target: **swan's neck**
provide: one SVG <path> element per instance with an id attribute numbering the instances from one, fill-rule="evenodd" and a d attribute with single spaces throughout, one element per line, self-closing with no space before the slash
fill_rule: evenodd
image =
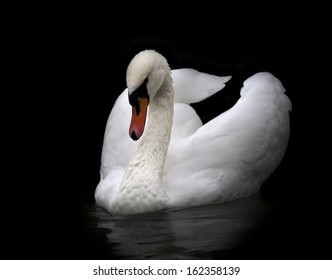
<path id="1" fill-rule="evenodd" d="M 149 112 L 147 126 L 140 143 L 137 151 L 133 159 L 133 162 L 140 161 L 143 169 L 147 168 L 151 171 L 151 167 L 155 167 L 155 178 L 162 179 L 162 174 L 169 144 L 170 142 L 171 132 L 173 123 L 174 103 L 174 95 L 171 77 L 167 76 L 164 81 L 164 82 L 157 93 L 151 101 L 149 107 Z"/>
<path id="2" fill-rule="evenodd" d="M 139 144 L 136 152 L 125 171 L 119 190 L 119 196 L 116 203 L 122 213 L 125 207 L 129 213 L 134 211 L 134 213 L 160 209 L 164 207 L 167 197 L 162 183 L 163 171 L 170 139 L 173 121 L 174 103 L 174 94 L 172 80 L 169 73 L 165 78 L 163 83 L 154 97 L 150 99 L 149 110 L 147 125 Z M 125 201 L 131 205 L 121 205 Z"/>

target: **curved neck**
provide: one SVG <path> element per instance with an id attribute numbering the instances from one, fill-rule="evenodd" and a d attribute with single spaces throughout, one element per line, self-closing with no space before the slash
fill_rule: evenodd
<path id="1" fill-rule="evenodd" d="M 121 187 L 125 188 L 134 184 L 138 188 L 137 184 L 141 184 L 145 188 L 156 188 L 156 186 L 161 187 L 162 185 L 163 170 L 170 141 L 171 131 L 173 123 L 174 103 L 174 93 L 171 75 L 168 73 L 165 78 L 163 83 L 158 91 L 153 98 L 150 99 L 148 118 L 146 127 L 134 156 L 130 162 L 125 172 L 121 186 Z"/>
<path id="2" fill-rule="evenodd" d="M 172 82 L 170 75 L 167 75 L 162 85 L 154 97 L 150 100 L 149 111 L 146 130 L 143 135 L 140 143 L 138 149 L 144 152 L 145 156 L 148 157 L 149 162 L 147 164 L 151 165 L 156 164 L 163 170 L 164 165 L 170 140 L 173 122 L 174 106 L 174 94 Z"/>

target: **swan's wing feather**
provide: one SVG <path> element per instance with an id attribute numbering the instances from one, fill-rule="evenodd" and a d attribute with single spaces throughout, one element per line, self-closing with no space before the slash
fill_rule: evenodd
<path id="1" fill-rule="evenodd" d="M 184 103 L 188 104 L 193 103 L 199 102 L 207 98 L 220 90 L 225 87 L 225 83 L 231 79 L 231 76 L 218 76 L 200 72 L 194 69 L 188 68 L 183 68 L 179 69 L 172 69 L 172 77 L 174 85 L 175 97 L 175 102 Z"/>
<path id="2" fill-rule="evenodd" d="M 169 160 L 165 174 L 168 182 L 172 182 L 169 190 L 174 198 L 174 205 L 185 203 L 182 198 L 190 199 L 185 202 L 197 204 L 198 200 L 203 204 L 214 197 L 219 201 L 250 194 L 256 192 L 264 180 L 270 175 L 280 162 L 286 149 L 289 135 L 289 112 L 291 108 L 291 104 L 279 80 L 268 73 L 259 73 L 248 79 L 241 90 L 241 97 L 233 107 L 201 127 L 190 137 L 177 143 L 171 143 L 169 153 Z"/>
<path id="3" fill-rule="evenodd" d="M 196 132 L 198 128 L 202 127 L 202 122 L 196 112 L 190 105 L 182 103 L 176 103 L 174 104 L 174 108 L 173 125 L 171 135 L 171 142 L 176 140 L 178 139 L 182 139 L 188 137 Z"/>

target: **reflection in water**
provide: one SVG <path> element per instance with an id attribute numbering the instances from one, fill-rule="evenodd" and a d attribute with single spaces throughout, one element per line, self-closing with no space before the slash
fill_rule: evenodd
<path id="1" fill-rule="evenodd" d="M 152 213 L 124 216 L 112 216 L 102 209 L 97 207 L 91 209 L 90 215 L 95 221 L 97 227 L 93 229 L 95 238 L 99 238 L 103 235 L 103 246 L 110 258 L 129 259 L 210 259 L 225 252 L 236 250 L 243 242 L 247 241 L 251 233 L 264 223 L 267 211 L 271 209 L 271 205 L 258 196 L 234 201 L 225 204 L 174 210 L 160 211 Z"/>

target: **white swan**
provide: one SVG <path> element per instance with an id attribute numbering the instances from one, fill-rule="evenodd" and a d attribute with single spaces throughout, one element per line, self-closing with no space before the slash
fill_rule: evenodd
<path id="1" fill-rule="evenodd" d="M 289 113 L 291 104 L 280 81 L 271 74 L 266 72 L 257 73 L 245 81 L 238 102 L 230 109 L 203 125 L 195 110 L 187 103 L 198 102 L 220 90 L 231 77 L 219 77 L 202 73 L 192 69 L 180 69 L 171 71 L 165 58 L 155 50 L 146 50 L 137 54 L 130 63 L 127 69 L 127 87 L 118 98 L 110 114 L 105 131 L 101 163 L 101 178 L 95 192 L 96 204 L 114 215 L 120 215 L 140 213 L 175 207 L 181 208 L 228 201 L 257 193 L 263 183 L 272 173 L 282 160 L 287 147 L 290 129 Z M 135 141 L 128 136 L 128 126 L 130 122 L 129 134 Z"/>

